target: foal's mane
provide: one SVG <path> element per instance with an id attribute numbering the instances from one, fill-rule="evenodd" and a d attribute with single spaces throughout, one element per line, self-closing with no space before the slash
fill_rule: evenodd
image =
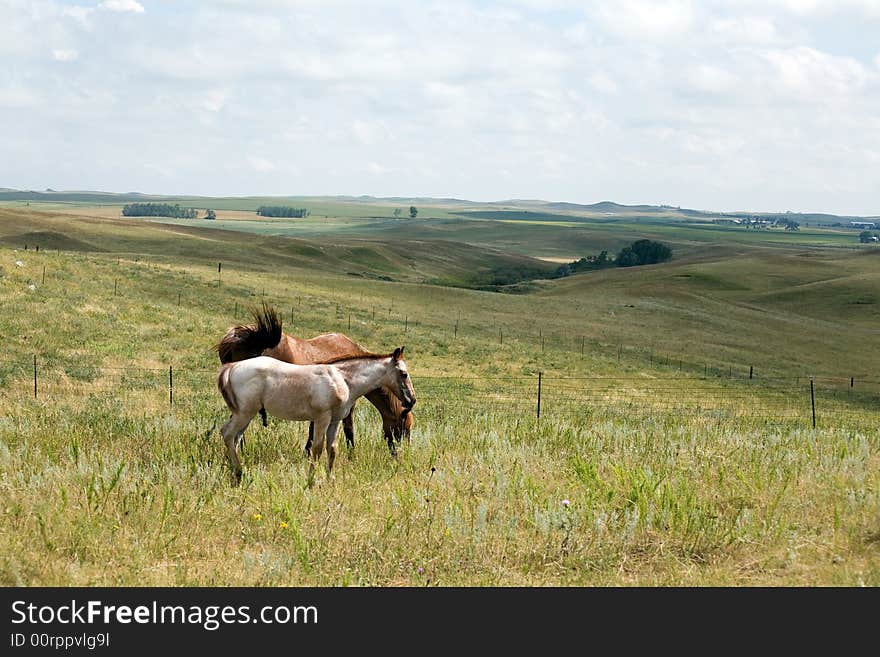
<path id="1" fill-rule="evenodd" d="M 393 357 L 393 354 L 356 353 L 353 354 L 346 354 L 329 359 L 320 361 L 320 364 L 331 364 L 358 359 L 375 359 L 375 360 Z"/>

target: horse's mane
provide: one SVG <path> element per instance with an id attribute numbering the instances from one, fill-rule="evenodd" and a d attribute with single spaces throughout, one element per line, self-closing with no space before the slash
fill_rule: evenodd
<path id="1" fill-rule="evenodd" d="M 249 310 L 254 319 L 253 323 L 235 326 L 229 329 L 223 337 L 214 347 L 219 356 L 221 363 L 225 363 L 241 359 L 239 352 L 243 350 L 248 352 L 250 357 L 258 355 L 265 349 L 274 347 L 280 342 L 282 335 L 282 321 L 276 310 L 264 301 L 260 309 L 250 305 Z"/>

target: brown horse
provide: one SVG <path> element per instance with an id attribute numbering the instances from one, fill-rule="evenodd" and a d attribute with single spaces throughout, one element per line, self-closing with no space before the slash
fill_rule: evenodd
<path id="1" fill-rule="evenodd" d="M 325 363 L 341 356 L 362 355 L 373 355 L 361 345 L 342 334 L 336 333 L 321 334 L 310 339 L 302 339 L 282 332 L 282 321 L 275 309 L 263 302 L 262 309 L 250 308 L 255 322 L 231 327 L 215 347 L 221 362 L 225 364 L 263 355 L 272 357 L 290 363 L 304 365 Z M 403 437 L 409 440 L 413 421 L 412 414 L 401 402 L 393 390 L 383 386 L 370 391 L 364 395 L 379 412 L 383 422 L 383 434 L 392 453 Z M 343 420 L 343 428 L 347 443 L 350 447 L 354 445 L 353 419 L 350 412 Z M 310 452 L 314 434 L 314 423 L 310 423 L 308 441 L 305 447 L 306 454 Z M 260 413 L 265 426 L 267 421 L 265 411 L 261 409 Z"/>

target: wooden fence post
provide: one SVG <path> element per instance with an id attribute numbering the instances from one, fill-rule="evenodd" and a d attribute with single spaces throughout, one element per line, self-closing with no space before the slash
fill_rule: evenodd
<path id="1" fill-rule="evenodd" d="M 541 405 L 542 383 L 542 372 L 539 371 L 538 376 L 537 401 L 537 418 L 540 418 L 541 410 Z"/>
<path id="2" fill-rule="evenodd" d="M 814 388 L 813 377 L 811 374 L 810 379 L 810 392 L 812 412 L 812 426 L 815 430 L 816 426 L 816 418 L 815 401 Z"/>
<path id="3" fill-rule="evenodd" d="M 169 365 L 169 406 L 173 408 L 173 366 Z"/>

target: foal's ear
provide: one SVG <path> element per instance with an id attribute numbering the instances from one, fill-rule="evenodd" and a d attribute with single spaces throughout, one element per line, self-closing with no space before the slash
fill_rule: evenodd
<path id="1" fill-rule="evenodd" d="M 401 346 L 401 347 L 395 349 L 394 353 L 393 354 L 393 358 L 395 361 L 400 360 L 401 356 L 402 357 L 405 346 Z"/>

